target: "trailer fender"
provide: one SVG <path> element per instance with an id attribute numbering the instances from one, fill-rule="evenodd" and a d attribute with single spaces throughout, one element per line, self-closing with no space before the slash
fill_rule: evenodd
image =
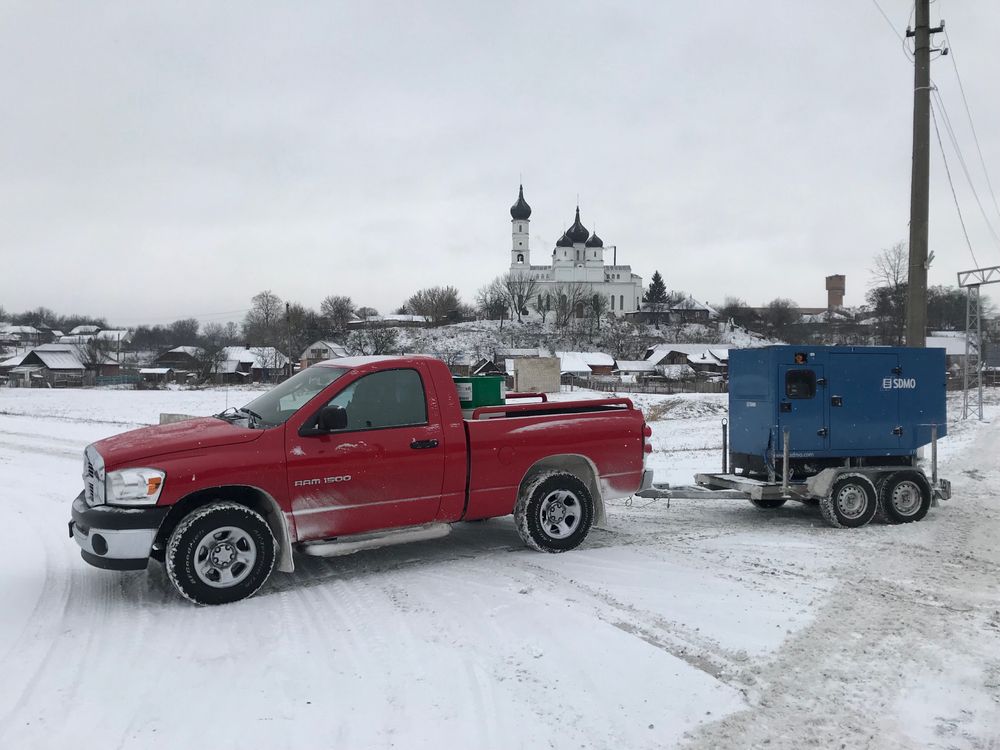
<path id="1" fill-rule="evenodd" d="M 828 497 L 832 489 L 833 485 L 845 470 L 844 468 L 837 467 L 825 469 L 813 476 L 808 478 L 806 482 L 807 489 L 811 496 L 818 499 Z"/>

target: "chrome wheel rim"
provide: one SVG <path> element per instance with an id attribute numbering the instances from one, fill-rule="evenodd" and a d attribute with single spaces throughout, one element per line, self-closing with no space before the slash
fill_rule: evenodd
<path id="1" fill-rule="evenodd" d="M 204 535 L 195 547 L 194 564 L 195 573 L 200 581 L 213 588 L 227 588 L 238 584 L 249 576 L 257 559 L 257 548 L 251 536 L 243 529 L 232 526 L 224 526 L 213 530 Z"/>
<path id="2" fill-rule="evenodd" d="M 542 501 L 539 507 L 539 521 L 542 529 L 550 538 L 561 539 L 569 537 L 579 528 L 582 520 L 582 507 L 579 498 L 573 493 L 567 490 L 557 490 L 548 494 Z"/>
<path id="3" fill-rule="evenodd" d="M 905 480 L 898 483 L 893 489 L 890 500 L 894 510 L 899 514 L 905 516 L 913 515 L 919 510 L 922 500 L 922 494 L 919 486 L 914 482 L 910 480 Z"/>
<path id="4" fill-rule="evenodd" d="M 849 520 L 854 520 L 862 516 L 867 508 L 868 502 L 867 494 L 862 487 L 856 484 L 848 484 L 840 489 L 835 499 L 837 508 L 842 517 Z"/>

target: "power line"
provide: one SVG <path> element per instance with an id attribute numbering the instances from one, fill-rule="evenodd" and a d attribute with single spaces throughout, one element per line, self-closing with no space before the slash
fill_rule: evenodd
<path id="1" fill-rule="evenodd" d="M 975 267 L 979 267 L 966 227 L 954 187 L 950 171 L 940 135 L 934 108 L 932 103 L 930 110 L 935 131 L 947 177 L 964 236 Z"/>
<path id="2" fill-rule="evenodd" d="M 939 90 L 935 87 L 932 91 L 942 111 L 943 119 L 947 134 L 959 160 L 960 165 L 984 220 L 999 249 L 1000 247 L 1000 239 L 989 218 L 983 206 L 962 153 L 953 127 L 942 97 Z"/>
<path id="3" fill-rule="evenodd" d="M 955 57 L 954 49 L 946 31 L 945 38 L 957 80 L 961 96 L 969 122 L 974 141 L 983 171 L 997 215 L 1000 217 L 1000 207 L 997 200 L 984 159 L 971 111 L 966 95 Z"/>
<path id="4" fill-rule="evenodd" d="M 872 0 L 872 1 L 895 35 L 905 44 L 905 40 L 903 36 L 896 28 L 891 20 L 877 0 Z"/>

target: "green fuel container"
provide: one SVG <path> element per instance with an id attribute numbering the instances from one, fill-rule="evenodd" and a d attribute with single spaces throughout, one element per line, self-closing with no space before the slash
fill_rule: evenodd
<path id="1" fill-rule="evenodd" d="M 455 376 L 454 380 L 459 396 L 461 408 L 464 416 L 471 417 L 473 410 L 482 406 L 496 406 L 505 404 L 505 378 L 501 376 L 477 376 L 467 377 Z"/>

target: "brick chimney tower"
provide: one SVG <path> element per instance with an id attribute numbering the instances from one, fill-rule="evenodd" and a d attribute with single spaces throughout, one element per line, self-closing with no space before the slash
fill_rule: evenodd
<path id="1" fill-rule="evenodd" d="M 846 288 L 846 277 L 843 275 L 832 275 L 826 277 L 826 289 L 828 293 L 828 310 L 832 310 L 843 306 L 844 295 Z"/>

